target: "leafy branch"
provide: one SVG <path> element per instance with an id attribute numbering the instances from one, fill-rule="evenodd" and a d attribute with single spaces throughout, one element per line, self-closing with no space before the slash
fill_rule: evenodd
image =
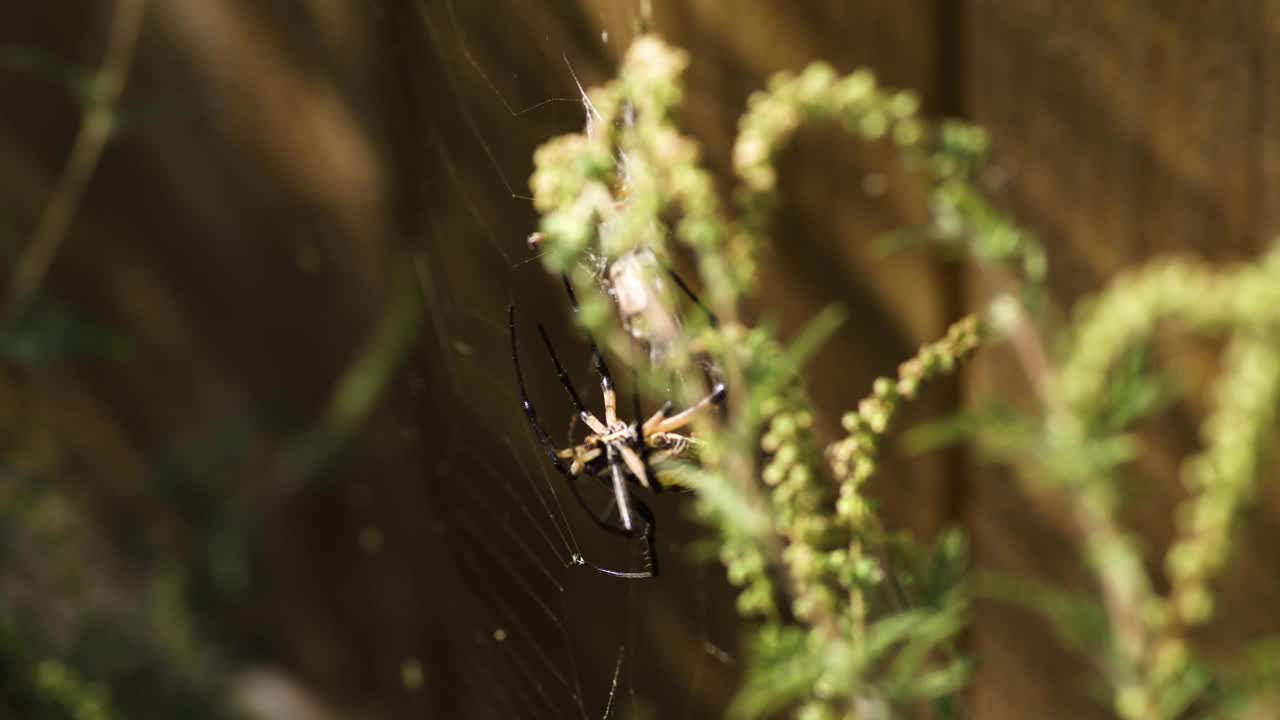
<path id="1" fill-rule="evenodd" d="M 702 392 L 692 358 L 708 356 L 726 377 L 732 411 L 724 421 L 701 422 L 699 465 L 678 468 L 682 481 L 698 489 L 697 512 L 718 532 L 722 564 L 739 591 L 740 612 L 767 620 L 755 631 L 752 671 L 733 712 L 752 717 L 794 706 L 803 717 L 834 717 L 866 704 L 883 705 L 952 695 L 963 683 L 968 665 L 947 648 L 964 617 L 963 594 L 956 588 L 939 608 L 903 608 L 873 616 L 864 594 L 885 584 L 888 571 L 867 545 L 883 546 L 883 532 L 861 488 L 875 469 L 874 452 L 898 406 L 914 397 L 921 384 L 951 371 L 980 343 L 982 323 L 974 315 L 957 322 L 946 336 L 903 364 L 896 379 L 876 381 L 872 394 L 846 420 L 849 437 L 820 452 L 809 402 L 796 377 L 806 358 L 836 329 L 842 313 L 826 311 L 787 348 L 767 325 L 747 326 L 739 321 L 738 304 L 752 295 L 775 196 L 774 158 L 801 123 L 835 119 L 871 140 L 890 136 L 932 184 L 939 209 L 936 235 L 1001 237 L 1003 258 L 1028 246 L 970 187 L 966 178 L 982 142 L 980 133 L 956 124 L 933 127 L 917 116 L 918 103 L 910 93 L 879 90 L 866 70 L 842 79 L 820 64 L 795 77 L 780 75 L 752 99 L 733 153 L 740 181 L 736 219 L 722 213 L 712 177 L 698 164 L 699 146 L 675 127 L 674 116 L 684 92 L 678 81 L 688 57 L 648 35 L 633 43 L 615 80 L 586 94 L 590 122 L 584 132 L 555 138 L 538 150 L 531 182 L 550 272 L 570 274 L 582 303 L 581 320 L 593 334 L 624 350 L 628 341 L 612 321 L 605 268 L 632 252 L 649 252 L 669 263 L 671 237 L 691 253 L 707 298 L 720 323 L 691 329 L 661 361 L 662 369 L 684 379 L 690 399 Z"/>

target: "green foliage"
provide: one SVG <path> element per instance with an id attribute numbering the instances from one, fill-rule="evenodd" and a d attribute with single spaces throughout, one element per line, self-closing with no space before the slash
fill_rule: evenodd
<path id="1" fill-rule="evenodd" d="M 1174 718 L 1195 710 L 1275 706 L 1259 689 L 1276 655 L 1261 650 L 1230 678 L 1196 657 L 1184 631 L 1213 617 L 1211 581 L 1230 555 L 1232 530 L 1254 493 L 1265 441 L 1274 428 L 1280 385 L 1280 249 L 1254 265 L 1219 271 L 1192 260 L 1164 260 L 1120 278 L 1081 308 L 1060 339 L 1039 326 L 1046 305 L 1047 257 L 1033 236 L 997 210 L 976 182 L 987 142 L 981 130 L 958 122 L 921 119 L 914 94 L 881 88 L 866 69 L 842 76 L 820 62 L 798 74 L 780 73 L 750 99 L 733 149 L 735 217 L 719 209 L 714 183 L 698 163 L 698 146 L 675 126 L 686 54 L 646 35 L 632 45 L 615 80 L 588 93 L 592 114 L 586 132 L 554 139 L 538 150 L 531 182 L 551 273 L 568 273 L 584 302 L 578 321 L 627 359 L 634 341 L 611 320 L 609 266 L 630 253 L 649 252 L 666 262 L 672 239 L 691 254 L 719 326 L 690 328 L 678 338 L 639 337 L 673 347 L 645 372 L 674 374 L 690 400 L 704 391 L 693 359 L 708 358 L 721 370 L 730 390 L 731 417 L 699 423 L 699 466 L 681 465 L 671 472 L 697 491 L 697 513 L 715 531 L 730 582 L 740 588 L 739 611 L 761 619 L 747 640 L 749 666 L 732 711 L 739 718 L 790 713 L 803 718 L 889 717 L 927 703 L 934 717 L 954 717 L 970 664 L 954 641 L 966 618 L 963 538 L 947 533 L 932 554 L 911 539 L 888 535 L 864 489 L 877 470 L 876 454 L 898 408 L 931 379 L 950 372 L 983 341 L 1008 340 L 1040 402 L 1034 410 L 1014 412 L 993 404 L 916 431 L 916 447 L 973 440 L 995 461 L 1011 464 L 1028 491 L 1060 493 L 1102 597 L 1081 596 L 1016 578 L 984 581 L 981 591 L 1034 608 L 1051 622 L 1063 643 L 1088 656 L 1111 687 L 1114 709 L 1125 718 Z M 838 320 L 833 311 L 822 314 L 787 350 L 767 324 L 748 326 L 739 321 L 739 303 L 751 298 L 777 192 L 776 158 L 798 128 L 816 122 L 836 123 L 863 140 L 889 142 L 930 189 L 931 221 L 923 237 L 970 259 L 1004 287 L 983 316 L 967 316 L 901 366 L 896 378 L 881 378 L 842 420 L 847 435 L 821 450 L 805 394 L 793 378 Z M 1191 495 L 1178 512 L 1178 536 L 1165 557 L 1171 590 L 1157 594 L 1137 542 L 1119 523 L 1120 490 L 1141 448 L 1129 428 L 1176 398 L 1173 386 L 1151 370 L 1151 335 L 1169 322 L 1195 332 L 1229 333 L 1224 372 L 1202 431 L 1204 450 L 1186 463 L 1183 476 Z M 676 297 L 656 297 L 673 309 Z"/>
<path id="2" fill-rule="evenodd" d="M 0 675 L 0 717 L 43 719 L 149 717 L 230 718 L 222 672 L 210 649 L 200 642 L 191 617 L 185 577 L 196 572 L 171 563 L 149 563 L 146 552 L 135 552 L 130 561 L 142 561 L 140 599 L 130 595 L 135 576 L 124 569 L 131 564 L 113 557 L 95 528 L 75 512 L 78 474 L 74 462 L 65 460 L 48 468 L 5 467 L 0 503 L 0 553 L 5 569 L 0 585 Z"/>
<path id="3" fill-rule="evenodd" d="M 1194 260 L 1170 258 L 1126 274 L 1082 307 L 1046 413 L 1044 432 L 1052 452 L 1044 461 L 1052 469 L 1047 478 L 1070 487 L 1078 523 L 1087 531 L 1082 541 L 1107 598 L 1108 615 L 1124 665 L 1117 674 L 1116 710 L 1125 718 L 1176 717 L 1203 689 L 1185 632 L 1213 617 L 1213 595 L 1209 583 L 1230 556 L 1232 530 L 1253 495 L 1265 444 L 1275 427 L 1276 402 L 1280 399 L 1280 326 L 1273 311 L 1280 296 L 1280 250 L 1274 250 L 1256 264 L 1219 270 Z M 1221 376 L 1214 388 L 1213 406 L 1201 429 L 1204 450 L 1183 462 L 1183 482 L 1190 495 L 1176 510 L 1177 534 L 1164 559 L 1171 587 L 1166 595 L 1157 594 L 1143 567 L 1138 545 L 1119 527 L 1116 464 L 1087 466 L 1063 461 L 1083 448 L 1115 443 L 1123 421 L 1136 413 L 1115 413 L 1111 382 L 1125 354 L 1150 343 L 1157 328 L 1170 323 L 1197 333 L 1230 333 Z"/>
<path id="4" fill-rule="evenodd" d="M 880 90 L 865 70 L 843 79 L 820 64 L 795 77 L 780 75 L 751 100 L 734 152 L 739 212 L 732 221 L 720 210 L 711 177 L 697 164 L 698 146 L 673 125 L 686 57 L 651 36 L 635 41 L 616 81 L 588 93 L 593 115 L 587 132 L 554 139 L 537 151 L 532 185 L 550 272 L 570 274 L 583 305 L 579 320 L 610 346 L 623 351 L 631 340 L 610 323 L 607 273 L 596 269 L 636 251 L 669 258 L 668 236 L 691 252 L 710 307 L 721 319 L 716 327 L 691 328 L 680 338 L 641 338 L 671 344 L 656 370 L 679 376 L 690 400 L 704 392 L 693 358 L 710 358 L 724 373 L 734 411 L 724 423 L 705 421 L 699 427 L 699 467 L 678 466 L 673 475 L 697 491 L 696 511 L 718 533 L 721 562 L 739 591 L 738 610 L 765 620 L 752 635 L 748 675 L 732 713 L 751 718 L 791 709 L 803 717 L 840 717 L 848 707 L 907 707 L 919 702 L 942 703 L 962 687 L 970 664 L 952 650 L 952 640 L 964 625 L 965 603 L 959 580 L 963 544 L 950 535 L 935 562 L 926 562 L 914 542 L 899 537 L 895 546 L 918 574 L 904 586 L 884 563 L 894 549 L 861 488 L 876 469 L 875 451 L 898 407 L 934 377 L 952 372 L 982 339 L 982 322 L 968 316 L 901 366 L 897 378 L 877 380 L 869 397 L 844 419 L 849 436 L 822 451 L 815 436 L 809 402 L 796 378 L 805 361 L 844 318 L 838 307 L 825 310 L 788 345 L 766 324 L 749 327 L 738 320 L 738 303 L 752 292 L 776 187 L 773 159 L 802 122 L 833 120 L 870 140 L 891 139 L 940 192 L 960 193 L 982 135 L 950 125 L 936 130 L 916 116 L 918 103 L 910 93 Z M 1022 246 L 983 202 L 950 198 L 948 219 L 973 234 L 992 238 L 987 255 L 1010 256 Z M 654 298 L 673 307 L 674 297 Z"/>
<path id="5" fill-rule="evenodd" d="M 209 720 L 233 717 L 225 704 L 226 688 L 208 650 L 196 642 L 177 571 L 158 569 L 151 577 L 151 591 L 145 602 L 135 605 L 102 601 L 108 584 L 119 582 L 96 565 L 78 530 L 58 529 L 52 509 L 61 502 L 47 488 L 34 493 L 29 504 L 0 507 L 10 557 L 4 578 L 8 592 L 0 604 L 0 716 L 38 720 L 104 720 L 127 717 L 180 717 Z M 44 552 L 41 561 L 53 567 L 34 566 L 27 557 L 32 547 Z"/>
<path id="6" fill-rule="evenodd" d="M 206 567 L 199 561 L 185 573 L 173 564 L 154 562 L 153 549 L 142 546 L 150 522 L 171 510 L 192 511 L 192 519 L 218 505 L 184 494 L 197 488 L 160 483 L 175 505 L 162 511 L 136 504 L 118 517 L 124 530 L 104 544 L 102 535 L 117 531 L 106 518 L 96 524 L 87 517 L 84 503 L 103 500 L 91 491 L 95 477 L 63 447 L 42 447 L 22 426 L 8 429 L 5 463 L 0 467 L 0 556 L 4 564 L 0 587 L 0 717 L 39 720 L 107 720 L 138 717 L 179 717 L 207 720 L 232 718 L 222 669 L 198 639 L 190 614 L 184 574 L 195 576 Z M 0 323 L 0 361 L 21 381 L 47 381 L 47 374 L 127 361 L 132 357 L 132 344 L 125 335 L 43 289 Z M 11 261 L 17 234 L 0 211 L 0 251 Z M 222 446 L 200 457 L 214 467 L 226 448 Z M 235 547 L 235 557 L 243 562 L 245 547 Z M 124 550 L 126 558 L 113 556 L 113 550 Z"/>
<path id="7" fill-rule="evenodd" d="M 292 442 L 280 463 L 286 492 L 296 492 L 339 455 L 376 409 L 417 339 L 426 307 L 420 282 L 429 282 L 430 275 L 425 270 L 425 257 L 406 262 L 388 307 L 374 331 L 334 387 L 319 418 Z"/>
<path id="8" fill-rule="evenodd" d="M 60 662 L 52 660 L 36 661 L 31 652 L 36 645 L 36 639 L 23 632 L 17 624 L 6 618 L 0 621 L 0 716 L 36 720 L 105 720 L 116 716 L 111 713 L 109 696 L 103 686 L 86 682 L 77 671 Z"/>
<path id="9" fill-rule="evenodd" d="M 685 402 L 705 395 L 704 364 L 714 364 L 728 384 L 732 414 L 698 421 L 698 461 L 664 465 L 663 478 L 695 490 L 694 510 L 715 536 L 713 553 L 738 591 L 737 608 L 749 624 L 744 681 L 729 711 L 733 717 L 865 718 L 963 715 L 959 697 L 974 665 L 961 644 L 972 593 L 1028 607 L 1046 620 L 1061 643 L 1091 662 L 1117 714 L 1126 718 L 1275 716 L 1280 709 L 1280 638 L 1263 638 L 1222 663 L 1199 656 L 1191 632 L 1215 619 L 1215 583 L 1235 548 L 1235 532 L 1258 491 L 1280 393 L 1280 246 L 1255 263 L 1220 269 L 1190 258 L 1166 258 L 1126 273 L 1076 308 L 1068 328 L 1046 330 L 1048 261 L 1037 240 L 992 204 L 979 182 L 988 138 L 972 124 L 923 118 L 913 92 L 882 87 L 867 69 L 843 75 L 823 63 L 775 76 L 748 101 L 733 148 L 732 212 L 722 206 L 717 182 L 699 163 L 699 146 L 677 127 L 686 54 L 644 35 L 633 44 L 615 80 L 591 91 L 588 131 L 553 139 L 537 151 L 531 183 L 549 272 L 568 274 L 582 302 L 578 321 L 622 358 L 636 360 L 636 337 L 617 323 L 607 268 L 632 253 L 649 253 L 670 267 L 678 255 L 691 258 L 716 324 L 696 314 L 670 337 L 642 334 L 640 342 L 665 347 L 653 367 L 641 367 L 647 387 L 675 387 Z M 75 463 L 27 466 L 18 453 L 0 473 L 0 554 L 7 568 L 0 618 L 0 715 L 35 720 L 143 717 L 228 718 L 224 669 L 190 613 L 203 602 L 235 602 L 247 591 L 253 514 L 208 480 L 232 473 L 247 452 L 251 434 L 237 425 L 162 455 L 153 467 L 151 493 L 180 516 L 196 547 L 184 556 L 151 546 L 129 556 L 142 567 L 122 567 L 96 552 L 92 527 L 67 522 Z M 929 192 L 929 223 L 891 235 L 894 243 L 925 240 L 997 277 L 1000 294 L 983 311 L 962 318 L 847 406 L 840 437 L 824 445 L 799 376 L 806 362 L 845 319 L 843 309 L 830 305 L 793 338 L 783 339 L 768 321 L 749 325 L 739 311 L 754 295 L 779 191 L 777 160 L 797 131 L 816 122 L 837 125 L 863 141 L 889 144 Z M 1051 494 L 1064 510 L 1098 590 L 1094 595 L 1010 577 L 971 576 L 964 535 L 950 530 L 929 541 L 888 531 L 866 491 L 897 413 L 930 381 L 954 372 L 980 345 L 1008 341 L 1036 395 L 1036 407 L 1017 411 L 982 400 L 963 414 L 927 423 L 908 436 L 917 450 L 972 441 L 990 461 L 1008 464 L 1026 491 Z M 1153 335 L 1163 327 L 1227 340 L 1201 433 L 1202 448 L 1182 464 L 1186 498 L 1175 513 L 1175 540 L 1155 559 L 1122 523 L 1120 510 L 1142 449 L 1133 425 L 1177 399 L 1177 386 L 1159 375 Z M 417 276 L 406 271 L 385 320 L 336 387 L 320 418 L 288 447 L 281 462 L 284 492 L 297 490 L 343 450 L 382 398 L 425 313 Z M 0 329 L 0 361 L 29 374 L 84 360 L 117 361 L 129 353 L 128 340 L 62 301 L 38 294 Z M 83 111 L 102 113 L 107 135 L 175 108 L 173 102 L 106 108 L 94 76 L 32 49 L 3 45 L 0 63 L 57 83 Z M 0 250 L 11 263 L 18 235 L 0 206 Z M 682 302 L 667 288 L 650 287 L 665 308 Z M 136 602 L 94 602 L 120 588 Z M 153 546 L 140 526 L 122 537 Z M 67 607 L 38 607 L 43 598 L 63 598 Z"/>

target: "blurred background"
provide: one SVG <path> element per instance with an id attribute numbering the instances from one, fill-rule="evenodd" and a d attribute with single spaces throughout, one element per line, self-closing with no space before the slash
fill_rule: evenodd
<path id="1" fill-rule="evenodd" d="M 896 3 L 657 0 L 275 2 L 178 0 L 47 1 L 0 6 L 0 259 L 6 274 L 0 354 L 0 717 L 157 718 L 711 717 L 721 714 L 742 669 L 733 596 L 678 495 L 656 498 L 663 575 L 657 582 L 618 582 L 572 564 L 577 553 L 613 567 L 636 563 L 635 551 L 596 531 L 550 475 L 519 411 L 505 323 L 507 302 L 519 310 L 531 393 L 557 434 L 571 414 L 530 329 L 545 322 L 585 395 L 598 404 L 565 299 L 524 241 L 538 223 L 527 196 L 534 147 L 585 122 L 580 90 L 610 78 L 620 54 L 644 23 L 692 54 L 683 122 L 720 178 L 746 97 L 772 73 L 824 58 L 842 72 L 868 65 L 888 85 L 918 90 L 928 116 L 961 116 L 987 127 L 993 141 L 991 186 L 997 203 L 1035 231 L 1049 252 L 1051 297 L 1064 308 L 1126 267 L 1163 252 L 1192 251 L 1220 261 L 1254 257 L 1277 229 L 1280 9 L 1270 2 L 911 0 Z M 868 386 L 986 296 L 984 279 L 922 247 L 884 256 L 873 241 L 923 218 L 925 194 L 888 151 L 821 130 L 804 132 L 782 161 L 783 195 L 763 289 L 750 314 L 777 322 L 785 338 L 832 301 L 846 306 L 850 319 L 805 375 L 826 437 Z M 1091 590 L 1064 518 L 961 450 L 914 458 L 894 447 L 874 492 L 891 525 L 927 536 L 952 525 L 967 531 L 976 568 Z M 981 600 L 966 641 L 978 664 L 966 700 L 972 718 L 1109 718 L 1099 684 L 1030 611 Z M 1220 620 L 1201 640 L 1211 655 L 1267 628 L 1280 601 L 1280 568 L 1267 549 L 1280 539 L 1280 496 L 1268 490 L 1222 583 Z M 1195 401 L 1150 421 L 1149 483 L 1134 487 L 1129 523 L 1155 548 L 1171 535 L 1177 458 L 1195 443 Z M 949 413 L 977 396 L 1016 405 L 1027 393 L 997 348 L 959 382 L 931 389 L 902 425 Z M 1213 374 L 1215 349 L 1170 341 L 1165 360 L 1193 388 Z"/>

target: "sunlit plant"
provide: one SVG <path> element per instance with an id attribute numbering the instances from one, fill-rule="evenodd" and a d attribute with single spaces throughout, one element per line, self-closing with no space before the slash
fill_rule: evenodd
<path id="1" fill-rule="evenodd" d="M 685 403 L 703 396 L 708 361 L 727 382 L 729 413 L 699 419 L 697 462 L 676 463 L 664 471 L 696 490 L 696 511 L 716 533 L 720 556 L 744 616 L 756 620 L 747 641 L 749 668 L 732 710 L 736 716 L 755 717 L 790 711 L 803 718 L 890 717 L 905 709 L 926 707 L 937 717 L 955 717 L 971 664 L 956 636 L 967 620 L 963 537 L 946 533 L 933 549 L 894 545 L 864 491 L 895 413 L 927 381 L 948 373 L 984 342 L 1009 341 L 1037 393 L 1038 408 L 1025 418 L 970 414 L 955 437 L 976 437 L 1016 468 L 1024 486 L 1034 492 L 1060 492 L 1078 528 L 1078 543 L 1103 592 L 1095 604 L 1106 619 L 1105 640 L 1088 648 L 1111 685 L 1114 710 L 1125 718 L 1179 718 L 1193 702 L 1237 709 L 1261 699 L 1276 653 L 1250 650 L 1244 667 L 1217 674 L 1196 656 L 1184 633 L 1213 617 L 1212 581 L 1231 551 L 1233 526 L 1253 495 L 1280 389 L 1280 252 L 1252 265 L 1219 271 L 1189 259 L 1162 261 L 1122 277 L 1078 310 L 1061 343 L 1047 343 L 1040 320 L 1048 268 L 1038 243 L 988 201 L 978 180 L 986 142 L 981 130 L 961 122 L 925 120 L 913 93 L 882 88 L 866 69 L 843 76 L 820 62 L 798 74 L 780 73 L 750 99 L 733 148 L 735 209 L 724 209 L 713 178 L 699 163 L 699 146 L 676 127 L 687 55 L 649 35 L 631 45 L 616 79 L 585 94 L 590 119 L 585 131 L 553 139 L 538 150 L 531 181 L 548 271 L 569 276 L 581 301 L 583 327 L 646 375 L 670 377 Z M 842 320 L 838 308 L 824 310 L 799 335 L 784 343 L 770 325 L 742 322 L 739 304 L 752 301 L 777 194 L 776 157 L 799 127 L 833 122 L 867 141 L 890 143 L 931 191 L 927 238 L 959 252 L 1001 281 L 995 300 L 904 361 L 895 377 L 880 378 L 841 420 L 847 434 L 823 448 L 798 374 L 805 361 Z M 1135 447 L 1125 435 L 1127 425 L 1155 406 L 1145 372 L 1118 374 L 1161 322 L 1231 335 L 1224 371 L 1203 431 L 1204 450 L 1186 462 L 1183 480 L 1191 494 L 1178 512 L 1179 535 L 1165 556 L 1171 590 L 1156 593 L 1138 545 L 1118 523 L 1118 484 Z M 634 352 L 636 336 L 619 328 L 607 271 L 610 264 L 643 250 L 671 268 L 681 254 L 692 259 L 706 304 L 719 322 L 689 321 L 659 354 Z"/>

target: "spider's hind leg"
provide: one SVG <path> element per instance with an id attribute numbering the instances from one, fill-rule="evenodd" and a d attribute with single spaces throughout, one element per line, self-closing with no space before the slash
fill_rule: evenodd
<path id="1" fill-rule="evenodd" d="M 651 577 L 656 577 L 658 573 L 658 555 L 656 547 L 656 539 L 657 527 L 656 518 L 650 508 L 642 500 L 634 499 L 636 513 L 644 520 L 645 525 L 642 532 L 645 542 L 645 553 L 646 567 Z"/>
<path id="2" fill-rule="evenodd" d="M 641 571 L 618 571 L 596 565 L 583 559 L 582 562 L 599 573 L 625 579 L 644 579 L 658 577 L 658 555 L 656 545 L 656 517 L 647 504 L 636 498 L 631 499 L 636 514 L 641 521 L 640 527 L 627 530 L 619 526 L 610 524 L 603 519 L 612 515 L 613 507 L 612 503 L 606 508 L 605 513 L 598 517 L 592 514 L 593 521 L 602 529 L 608 532 L 632 539 L 638 536 L 643 538 L 645 544 L 643 553 L 645 570 Z"/>

